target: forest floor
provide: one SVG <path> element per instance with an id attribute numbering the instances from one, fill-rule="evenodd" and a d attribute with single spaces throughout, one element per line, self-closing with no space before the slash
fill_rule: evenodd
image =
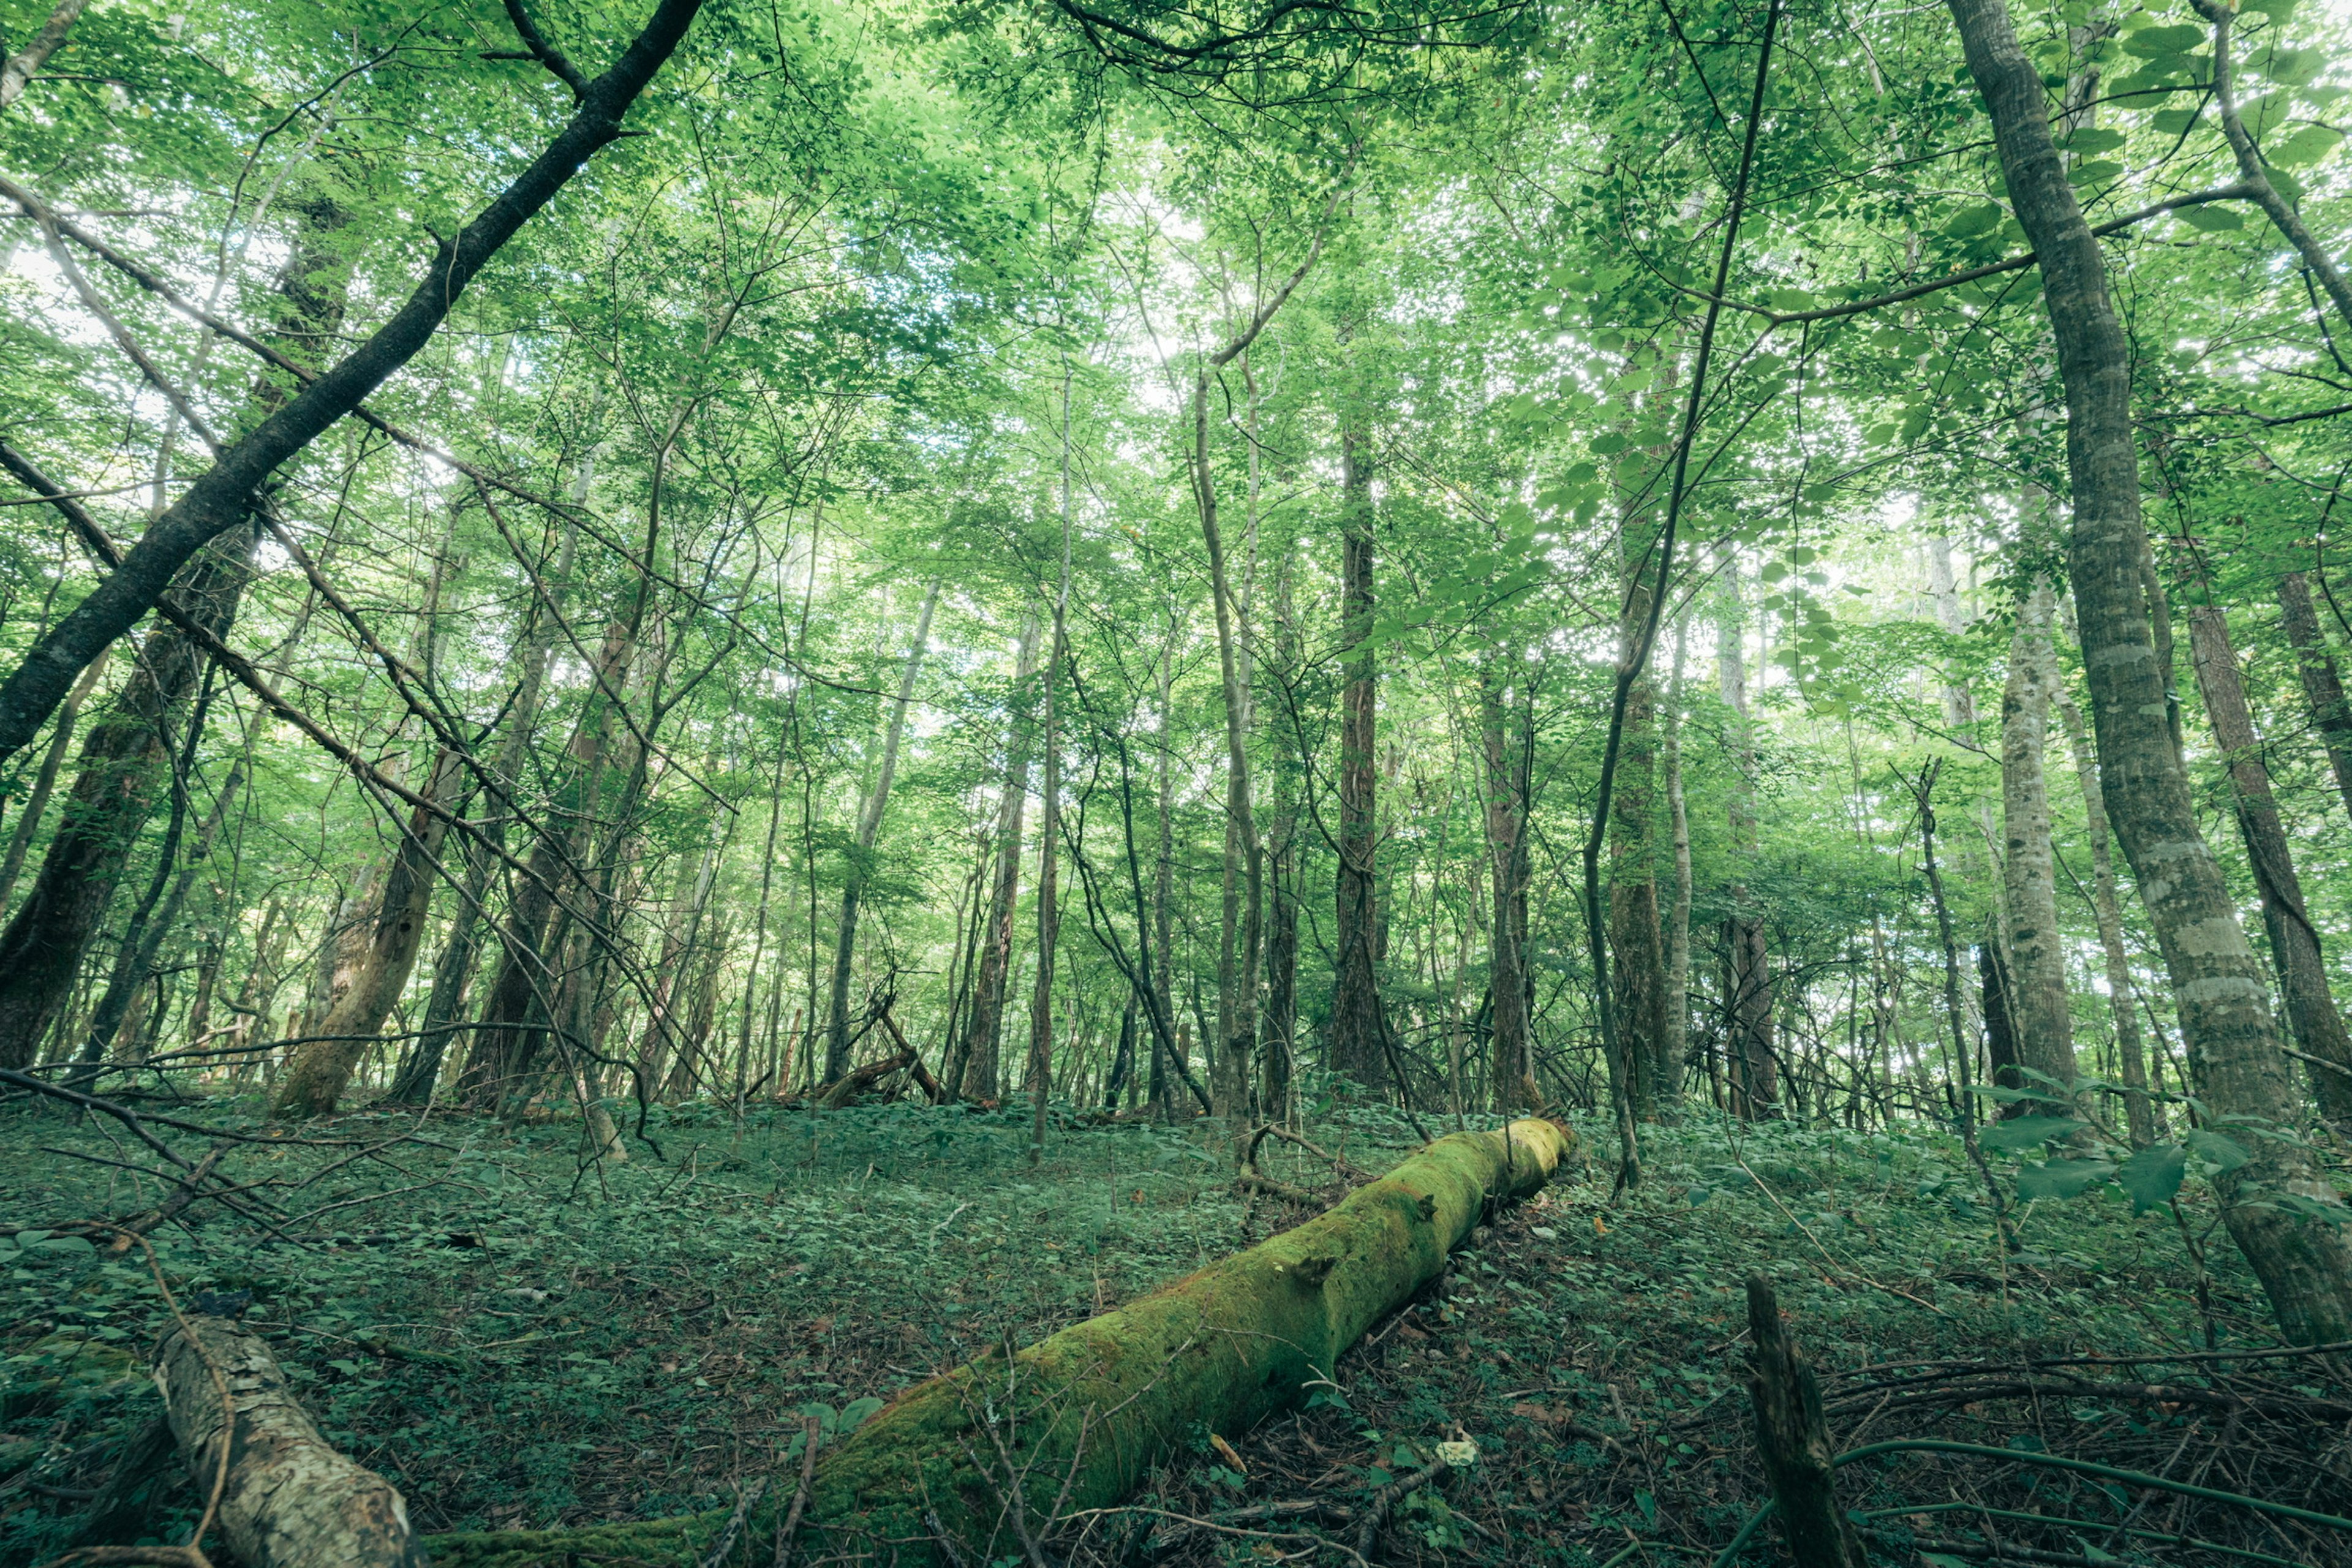
<path id="1" fill-rule="evenodd" d="M 2352 1388 L 2325 1358 L 2210 1359 L 2273 1344 L 2260 1298 L 2198 1195 L 2181 1199 L 2187 1236 L 2207 1231 L 2211 1277 L 2200 1279 L 2176 1216 L 2095 1195 L 2022 1214 L 2023 1254 L 2003 1254 L 1979 1179 L 1952 1139 L 1708 1124 L 1656 1131 L 1643 1187 L 1612 1199 L 1606 1164 L 1566 1169 L 1547 1192 L 1497 1219 L 1414 1304 L 1379 1325 L 1304 1409 L 1171 1465 L 1129 1510 L 1062 1521 L 1054 1551 L 1071 1563 L 1348 1563 L 1341 1513 L 1451 1438 L 1477 1444 L 1477 1462 L 1406 1497 L 1372 1553 L 1391 1563 L 1710 1563 L 1763 1498 L 1745 1393 L 1746 1278 L 1767 1276 L 1821 1374 L 1836 1447 L 1929 1437 L 1994 1452 L 1896 1450 L 1841 1471 L 1884 1563 L 2352 1563 L 2352 1534 L 2010 1456 L 2072 1456 L 2333 1514 L 2352 1512 Z M 1107 1309 L 1308 1215 L 1309 1208 L 1237 1197 L 1209 1126 L 1057 1125 L 1040 1166 L 1028 1164 L 1026 1115 L 887 1106 L 828 1113 L 697 1107 L 657 1112 L 625 1165 L 581 1171 L 577 1126 L 511 1126 L 467 1117 L 344 1116 L 292 1142 L 230 1143 L 220 1165 L 249 1215 L 203 1204 L 155 1234 L 155 1258 L 178 1299 L 246 1307 L 334 1445 L 394 1480 L 425 1531 L 644 1519 L 725 1506 L 784 1461 L 808 1415 L 836 1434 L 913 1380 Z M 160 1409 L 142 1356 L 170 1316 L 147 1258 L 38 1228 L 149 1207 L 165 1188 L 125 1167 L 155 1163 L 115 1126 L 21 1104 L 0 1110 L 0 1563 L 36 1563 L 78 1541 L 184 1539 L 203 1499 L 175 1461 L 134 1488 L 121 1457 Z M 1364 1172 L 1385 1169 L 1414 1139 L 1385 1111 L 1358 1109 L 1318 1121 L 1315 1137 Z M 257 1138 L 262 1125 L 218 1100 L 178 1114 Z M 1309 1186 L 1336 1180 L 1311 1157 L 1286 1151 L 1274 1173 Z M 1768 1531 L 1746 1560 L 1775 1559 Z"/>

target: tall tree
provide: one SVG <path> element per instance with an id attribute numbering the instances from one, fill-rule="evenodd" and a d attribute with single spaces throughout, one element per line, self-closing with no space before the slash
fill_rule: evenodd
<path id="1" fill-rule="evenodd" d="M 2295 1120 L 2291 1081 L 2271 1019 L 2260 965 L 2238 922 L 2224 878 L 2202 836 L 2174 733 L 2151 614 L 2151 557 L 2141 517 L 2138 466 L 2130 404 L 2131 354 L 2108 294 L 2102 253 L 2076 199 L 2051 131 L 2042 74 L 2021 46 L 2004 0 L 1948 0 L 1971 73 L 1988 110 L 2012 208 L 2037 260 L 2067 405 L 2065 440 L 2073 512 L 2068 548 L 2106 803 L 2165 959 L 2199 1091 L 2212 1110 L 2284 1128 Z M 2264 1289 L 2283 1329 L 2300 1343 L 2352 1338 L 2352 1241 L 2342 1227 L 2275 1201 L 2284 1195 L 2333 1205 L 2337 1198 L 2298 1146 L 2260 1138 L 2247 1163 L 2218 1178 L 2227 1226 Z"/>
<path id="2" fill-rule="evenodd" d="M 830 1022 L 824 1079 L 830 1083 L 846 1077 L 849 1069 L 849 993 L 860 904 L 899 757 L 908 711 L 928 647 L 931 624 L 942 584 L 934 578 L 921 602 L 896 695 L 889 710 L 873 783 L 860 811 L 850 867 L 845 878 L 832 977 Z"/>

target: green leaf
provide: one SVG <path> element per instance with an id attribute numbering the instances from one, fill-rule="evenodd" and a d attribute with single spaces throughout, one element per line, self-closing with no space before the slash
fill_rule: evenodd
<path id="1" fill-rule="evenodd" d="M 2117 151 L 2124 147 L 2126 139 L 2122 132 L 2107 128 L 2095 127 L 2077 132 L 2062 143 L 2065 151 L 2075 155 L 2086 157 L 2104 153 Z"/>
<path id="2" fill-rule="evenodd" d="M 2252 1155 L 2243 1146 L 2227 1136 L 2203 1128 L 2187 1132 L 2183 1141 L 2200 1159 L 2218 1167 L 2221 1173 L 2233 1171 L 2251 1162 Z"/>
<path id="3" fill-rule="evenodd" d="M 2175 108 L 2158 110 L 2150 118 L 2153 128 L 2164 135 L 2176 137 L 2184 134 L 2197 120 L 2199 112 L 2195 108 Z"/>
<path id="4" fill-rule="evenodd" d="M 2279 168 L 2298 168 L 2315 163 L 2333 151 L 2344 139 L 2342 133 L 2327 126 L 2305 123 L 2282 139 L 2273 140 L 2263 151 L 2264 161 Z"/>
<path id="5" fill-rule="evenodd" d="M 2178 1193 L 2186 1173 L 2187 1152 L 2177 1144 L 2159 1143 L 2140 1150 L 2125 1162 L 2116 1173 L 2117 1183 L 2131 1199 L 2136 1215 L 2165 1205 Z"/>
<path id="6" fill-rule="evenodd" d="M 1944 231 L 1949 237 L 1965 238 L 1985 234 L 1999 226 L 2007 216 L 2005 210 L 1996 203 L 1987 203 L 1964 210 L 1945 225 Z"/>
<path id="7" fill-rule="evenodd" d="M 2207 36 L 2204 28 L 2199 25 L 2183 23 L 2146 28 L 2127 36 L 2122 43 L 2126 53 L 2145 58 L 2179 55 L 2196 48 L 2204 43 Z"/>
<path id="8" fill-rule="evenodd" d="M 2207 232 L 2224 232 L 2243 229 L 2244 220 L 2242 215 L 2225 206 L 2214 203 L 2179 209 L 2174 215 L 2191 227 Z"/>
<path id="9" fill-rule="evenodd" d="M 879 1397 L 868 1395 L 856 1400 L 843 1408 L 838 1418 L 839 1429 L 845 1433 L 854 1430 L 870 1416 L 883 1408 L 887 1402 Z"/>
<path id="10" fill-rule="evenodd" d="M 1995 1123 L 1979 1133 L 1979 1147 L 2002 1152 L 2021 1152 L 2071 1134 L 2087 1124 L 2078 1119 L 2030 1114 Z"/>
<path id="11" fill-rule="evenodd" d="M 2021 1199 L 2070 1199 L 2115 1174 L 2116 1168 L 2109 1162 L 2098 1159 L 2063 1159 L 2038 1164 L 2029 1163 L 2021 1168 L 2016 1187 Z"/>

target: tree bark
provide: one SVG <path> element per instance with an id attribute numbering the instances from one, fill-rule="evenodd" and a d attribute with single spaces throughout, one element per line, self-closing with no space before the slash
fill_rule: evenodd
<path id="1" fill-rule="evenodd" d="M 2198 1091 L 2216 1117 L 2242 1116 L 2285 1131 L 2297 1120 L 2292 1085 L 2270 1016 L 2261 966 L 2238 923 L 2225 879 L 2203 837 L 2173 731 L 2152 615 L 2153 563 L 2143 527 L 2131 409 L 2129 349 L 2107 293 L 2099 247 L 2078 207 L 2049 126 L 2041 73 L 2021 47 L 2003 0 L 1949 0 L 1971 71 L 1989 110 L 2013 210 L 2037 256 L 2068 405 L 2066 440 L 2074 512 L 2067 553 L 2084 639 L 2106 806 L 2135 874 L 2170 977 Z M 2250 1162 L 2215 1179 L 2228 1226 L 2266 1292 L 2284 1331 L 2299 1343 L 2352 1338 L 2352 1241 L 2339 1226 L 2294 1212 L 2277 1199 L 2289 1196 L 2335 1207 L 2337 1198 L 2299 1147 L 2268 1137 L 2249 1139 Z"/>
<path id="2" fill-rule="evenodd" d="M 1681 713 L 1687 622 L 1678 621 L 1663 739 L 1664 778 L 1668 807 L 1674 870 L 1674 890 L 1664 926 L 1665 966 L 1664 1016 L 1655 1071 L 1655 1095 L 1662 1110 L 1676 1105 L 1682 1098 L 1689 1042 L 1690 917 L 1694 892 L 1693 861 L 1682 764 Z"/>
<path id="3" fill-rule="evenodd" d="M 1522 889 L 1527 859 L 1524 747 L 1514 745 L 1508 716 L 1516 694 L 1504 689 L 1491 665 L 1481 669 L 1480 692 L 1482 744 L 1486 788 L 1484 811 L 1492 910 L 1490 933 L 1488 1074 L 1492 1110 L 1503 1113 L 1533 1107 L 1540 1099 L 1530 1070 Z"/>
<path id="4" fill-rule="evenodd" d="M 2300 1049 L 2317 1061 L 2306 1064 L 2315 1097 L 2325 1118 L 2339 1125 L 2352 1122 L 2352 1041 L 2328 986 L 2326 962 L 2307 910 L 2221 609 L 2204 605 L 2191 610 L 2191 649 L 2200 689 L 2217 743 L 2224 755 L 2233 810 L 2258 888 L 2261 909 L 2290 1028 Z"/>
<path id="5" fill-rule="evenodd" d="M 81 706 L 101 679 L 110 661 L 110 654 L 101 654 L 83 673 L 58 712 L 50 741 L 36 775 L 35 782 L 20 809 L 4 858 L 0 858 L 0 916 L 7 910 L 28 848 L 44 817 L 64 758 L 68 750 Z"/>
<path id="6" fill-rule="evenodd" d="M 2084 805 L 2086 836 L 2090 843 L 2094 871 L 2092 900 L 2108 978 L 2110 1014 L 2126 1089 L 2126 1111 L 2129 1140 L 2135 1148 L 2145 1147 L 2157 1137 L 2158 1124 L 2147 1092 L 2148 1079 L 2137 1011 L 2136 991 L 2124 942 L 2121 904 L 2109 841 L 2111 835 L 2096 765 L 2083 715 L 2062 686 L 2054 696 L 2066 731 Z"/>
<path id="7" fill-rule="evenodd" d="M 505 243 L 601 149 L 622 134 L 621 118 L 683 38 L 702 0 L 661 0 L 646 26 L 612 68 L 592 81 L 575 83 L 581 102 L 573 118 L 530 166 L 436 252 L 409 300 L 358 349 L 304 385 L 251 432 L 223 448 L 213 465 L 146 529 L 118 566 L 34 646 L 0 687 L 0 761 L 27 743 L 91 660 L 136 625 L 205 546 L 247 523 L 255 498 L 277 469 L 352 411 L 425 346 L 467 286 Z"/>
<path id="8" fill-rule="evenodd" d="M 152 1356 L 153 1380 L 163 1396 L 171 1429 L 200 1485 L 209 1489 L 216 1472 L 225 1475 L 218 1511 L 221 1534 L 239 1563 L 257 1568 L 425 1568 L 427 1559 L 399 1492 L 380 1476 L 334 1451 L 301 1408 L 288 1378 L 260 1337 L 227 1319 L 198 1315 L 166 1332 Z"/>
<path id="9" fill-rule="evenodd" d="M 1654 1121 L 1657 1065 L 1665 1037 L 1666 979 L 1654 840 L 1657 763 L 1656 685 L 1644 662 L 1629 680 L 1610 812 L 1609 923 L 1624 1093 L 1637 1121 Z M 1629 552 L 1627 589 L 1619 630 L 1621 668 L 1630 667 L 1651 617 L 1651 595 L 1641 575 L 1640 552 Z"/>
<path id="10" fill-rule="evenodd" d="M 2002 700 L 2003 879 L 2008 1008 L 2020 1065 L 2061 1085 L 2072 1085 L 2077 1075 L 2065 973 L 2063 934 L 2058 924 L 2055 885 L 2056 867 L 2045 764 L 2051 701 L 2057 684 L 2052 588 L 2046 579 L 2036 579 L 2019 608 Z M 2051 1083 L 2035 1086 L 2052 1093 Z"/>
<path id="11" fill-rule="evenodd" d="M 1040 617 L 1032 613 L 1024 620 L 1016 653 L 1014 686 L 1007 728 L 1007 757 L 999 807 L 996 868 L 971 1010 L 961 1047 L 941 1080 L 950 1096 L 993 1101 L 1000 1096 L 999 1047 L 1005 994 L 1009 979 L 1026 798 L 1029 790 L 1031 731 L 1025 710 L 1036 670 Z"/>
<path id="12" fill-rule="evenodd" d="M 2352 702 L 2347 702 L 2336 660 L 2324 636 L 2313 605 L 2307 577 L 2302 573 L 2289 573 L 2280 579 L 2277 591 L 2284 631 L 2296 659 L 2300 681 L 2313 721 L 2321 737 L 2348 814 L 2352 812 Z"/>
<path id="13" fill-rule="evenodd" d="M 282 1120 L 332 1114 L 361 1060 L 383 1027 L 410 978 L 424 939 L 446 826 L 446 811 L 457 798 L 464 772 L 456 752 L 445 747 L 436 755 L 423 794 L 441 810 L 415 807 L 384 879 L 373 931 L 356 975 L 313 1032 L 325 1037 L 306 1041 L 296 1048 L 273 1101 L 272 1115 Z"/>
<path id="14" fill-rule="evenodd" d="M 1374 948 L 1376 918 L 1376 656 L 1364 645 L 1375 610 L 1374 519 L 1366 436 L 1350 421 L 1341 434 L 1342 580 L 1340 608 L 1347 674 L 1343 693 L 1339 740 L 1336 955 L 1329 1057 L 1330 1067 L 1370 1089 L 1385 1086 L 1390 1078 L 1380 1016 Z"/>
<path id="15" fill-rule="evenodd" d="M 1754 906 L 1743 877 L 1736 874 L 1726 893 L 1729 910 L 1723 922 L 1727 1067 L 1732 1113 L 1745 1120 L 1777 1119 L 1781 1113 L 1778 1069 L 1772 1047 L 1773 1011 L 1769 947 L 1760 912 Z M 1735 557 L 1724 568 L 1717 637 L 1719 693 L 1731 719 L 1727 727 L 1735 779 L 1727 810 L 1735 866 L 1755 853 L 1759 840 L 1755 793 L 1756 759 L 1751 732 L 1745 654 L 1746 610 L 1740 568 Z"/>
<path id="16" fill-rule="evenodd" d="M 877 775 L 857 822 L 856 846 L 845 881 L 832 979 L 831 1013 L 824 1074 L 828 1081 L 841 1079 L 848 1071 L 849 990 L 860 904 L 873 852 L 890 793 L 913 692 L 928 647 L 928 638 L 941 584 L 936 578 L 927 590 L 917 616 L 916 626 L 887 725 Z"/>

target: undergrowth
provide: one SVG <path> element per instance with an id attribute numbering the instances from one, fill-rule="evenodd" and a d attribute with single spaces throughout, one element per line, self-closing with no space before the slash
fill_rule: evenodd
<path id="1" fill-rule="evenodd" d="M 1041 1165 L 1028 1164 L 1026 1116 L 887 1106 L 824 1114 L 688 1107 L 657 1113 L 627 1163 L 582 1171 L 576 1128 L 348 1116 L 299 1142 L 233 1144 L 220 1169 L 247 1190 L 247 1216 L 204 1204 L 154 1237 L 163 1274 L 182 1301 L 236 1310 L 269 1338 L 331 1442 L 395 1480 L 425 1531 L 655 1518 L 726 1505 L 761 1477 L 787 1478 L 805 1415 L 836 1436 L 912 1380 L 1114 1306 L 1312 1212 L 1234 1194 L 1225 1152 L 1209 1126 L 1056 1125 Z M 1402 1499 L 1377 1550 L 1391 1562 L 1709 1562 L 1764 1495 L 1748 1437 L 1743 1281 L 1766 1276 L 1822 1374 L 1838 1446 L 1936 1434 L 2015 1452 L 2075 1454 L 2341 1513 L 2352 1503 L 2344 1387 L 2326 1363 L 2168 1360 L 2272 1342 L 2258 1292 L 2224 1242 L 2201 1273 L 2189 1246 L 2213 1218 L 2202 1189 L 2141 1215 L 2114 1189 L 2019 1209 L 2021 1253 L 1999 1244 L 1984 1183 L 1950 1137 L 1704 1126 L 1656 1131 L 1644 1185 L 1612 1197 L 1606 1166 L 1574 1169 L 1484 1232 L 1424 1297 L 1379 1327 L 1300 1412 L 1171 1464 L 1131 1512 L 1061 1521 L 1058 1550 L 1075 1562 L 1316 1561 L 1338 1518 L 1450 1440 L 1475 1443 L 1478 1460 Z M 170 1316 L 142 1253 L 108 1254 L 45 1228 L 152 1205 L 162 1184 L 121 1167 L 152 1163 L 115 1129 L 21 1105 L 10 1110 L 0 1170 L 14 1253 L 0 1256 L 7 1377 L 0 1439 L 0 1561 L 34 1563 L 81 1539 L 181 1539 L 201 1500 L 169 1463 L 144 1494 L 124 1495 L 118 1460 L 160 1411 L 142 1356 Z M 2113 1485 L 1980 1458 L 1910 1453 L 1849 1468 L 1847 1503 L 1867 1511 L 1888 1561 L 1972 1561 L 2002 1539 L 2052 1562 L 2223 1562 L 2156 1535 L 2197 1537 L 2294 1562 L 2352 1561 L 2352 1540 L 2207 1502 L 2155 1507 Z M 1413 1142 L 1402 1123 L 1368 1109 L 1317 1124 L 1315 1138 L 1363 1170 L 1381 1170 Z M 2092 1354 L 2122 1358 L 2074 1398 L 2033 1363 Z M 1269 1174 L 1335 1192 L 1313 1155 L 1268 1147 Z M 201 1113 L 227 1131 L 269 1136 L 217 1102 Z M 2090 1521 L 2036 1526 L 1989 1509 Z M 1328 1500 L 1328 1517 L 1267 1506 Z"/>

